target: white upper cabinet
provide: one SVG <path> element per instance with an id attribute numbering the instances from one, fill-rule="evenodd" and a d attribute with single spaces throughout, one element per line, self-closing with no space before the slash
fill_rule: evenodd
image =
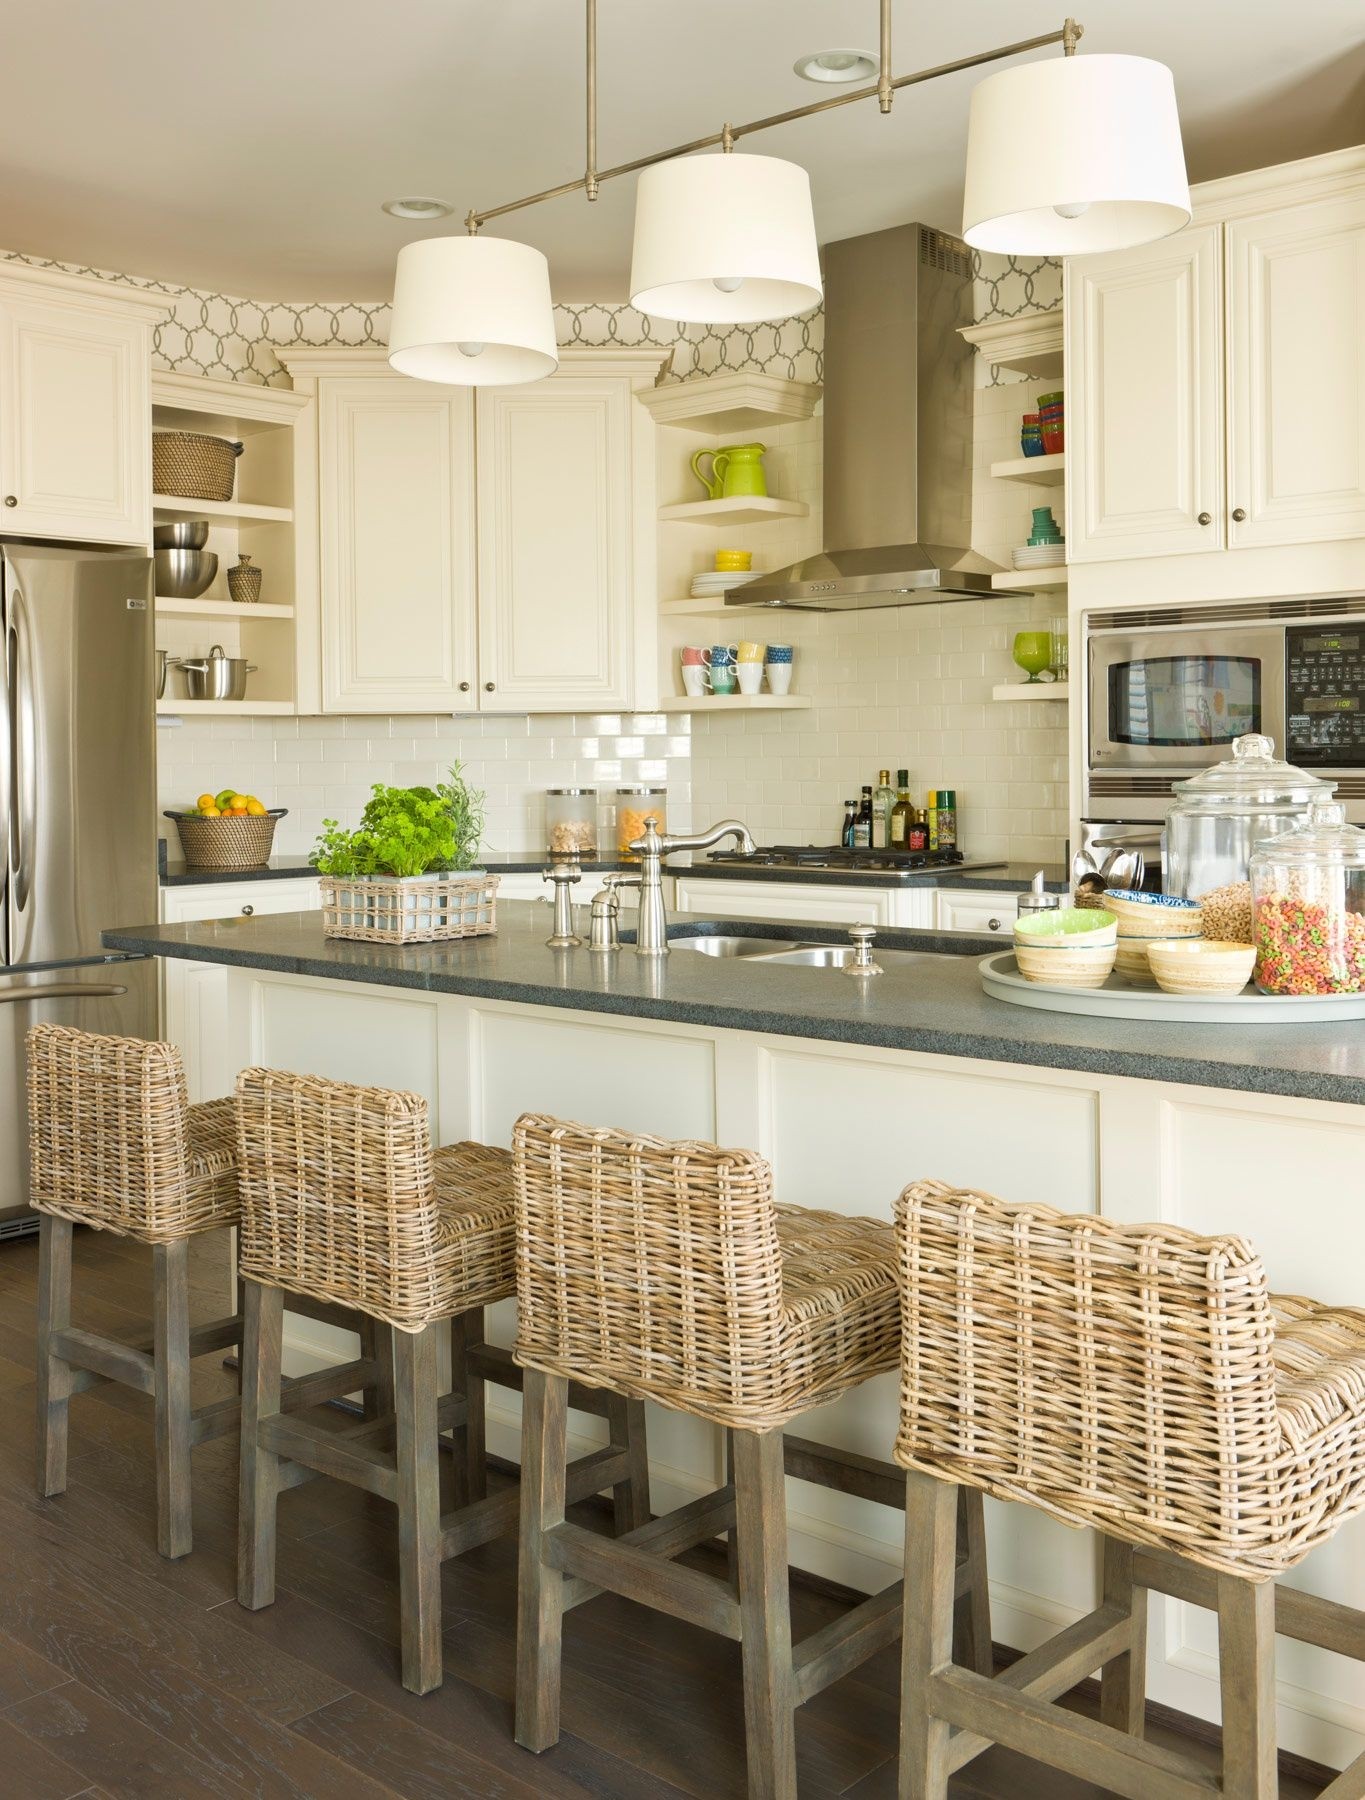
<path id="1" fill-rule="evenodd" d="M 1365 535 L 1365 196 L 1354 197 L 1234 219 L 1227 229 L 1230 542 L 1235 546 L 1292 544 Z"/>
<path id="2" fill-rule="evenodd" d="M 126 544 L 146 544 L 151 526 L 150 430 L 150 359 L 152 324 L 167 311 L 165 301 L 131 290 L 45 272 L 38 279 L 17 271 L 0 275 L 0 492 L 5 533 Z"/>
<path id="3" fill-rule="evenodd" d="M 1207 225 L 1134 251 L 1074 260 L 1067 265 L 1066 296 L 1068 420 L 1068 562 L 1099 561 L 1218 549 L 1224 546 L 1220 292 L 1221 231 Z"/>
<path id="4" fill-rule="evenodd" d="M 519 712 L 627 707 L 633 704 L 634 571 L 632 554 L 634 507 L 631 460 L 632 410 L 636 407 L 629 378 L 562 375 L 530 386 L 481 390 L 477 399 L 479 660 L 482 710 Z"/>
<path id="5" fill-rule="evenodd" d="M 387 372 L 354 378 L 326 378 L 319 383 L 319 506 L 323 709 L 338 712 L 451 712 L 470 708 L 476 669 L 474 641 L 474 476 L 471 391 L 425 383 Z"/>

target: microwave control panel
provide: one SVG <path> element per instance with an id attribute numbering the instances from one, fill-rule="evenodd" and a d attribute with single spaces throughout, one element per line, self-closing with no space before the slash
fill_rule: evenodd
<path id="1" fill-rule="evenodd" d="M 1340 628 L 1290 627 L 1286 633 L 1286 683 L 1287 755 L 1289 760 L 1322 765 L 1365 766 L 1365 623 Z"/>

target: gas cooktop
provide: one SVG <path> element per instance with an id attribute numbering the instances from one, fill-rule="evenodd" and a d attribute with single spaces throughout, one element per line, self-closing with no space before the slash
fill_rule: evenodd
<path id="1" fill-rule="evenodd" d="M 885 883 L 901 878 L 942 870 L 956 872 L 998 866 L 985 861 L 969 862 L 958 849 L 941 849 L 911 852 L 846 848 L 839 846 L 775 846 L 762 846 L 750 852 L 727 850 L 711 852 L 708 857 L 709 872 L 761 877 L 789 875 L 796 872 L 877 879 Z"/>

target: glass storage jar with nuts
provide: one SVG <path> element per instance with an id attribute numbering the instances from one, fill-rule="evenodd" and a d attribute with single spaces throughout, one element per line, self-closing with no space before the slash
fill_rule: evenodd
<path id="1" fill-rule="evenodd" d="M 551 858 L 566 859 L 571 857 L 593 859 L 597 858 L 598 834 L 597 820 L 598 802 L 597 790 L 592 788 L 566 787 L 546 790 L 546 817 L 547 849 Z"/>
<path id="2" fill-rule="evenodd" d="M 631 851 L 631 844 L 644 835 L 646 820 L 655 818 L 660 835 L 667 831 L 666 810 L 667 789 L 662 787 L 630 786 L 616 789 L 617 815 L 617 854 L 623 861 L 639 861 L 638 853 Z"/>

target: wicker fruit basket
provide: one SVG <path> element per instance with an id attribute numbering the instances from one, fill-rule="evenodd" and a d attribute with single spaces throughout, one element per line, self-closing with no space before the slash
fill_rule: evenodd
<path id="1" fill-rule="evenodd" d="M 492 934 L 496 931 L 496 894 L 501 877 L 481 872 L 466 874 L 436 874 L 405 878 L 386 876 L 348 877 L 321 876 L 320 887 L 324 936 L 391 945 L 453 940 Z"/>
<path id="2" fill-rule="evenodd" d="M 168 810 L 164 815 L 175 822 L 186 862 L 201 869 L 244 870 L 265 864 L 270 858 L 276 824 L 288 809 L 277 809 L 260 816 L 202 817 Z"/>
<path id="3" fill-rule="evenodd" d="M 171 431 L 154 431 L 152 444 L 154 493 L 204 501 L 226 502 L 232 500 L 235 482 L 236 460 L 244 448 L 240 443 L 203 434 Z"/>

